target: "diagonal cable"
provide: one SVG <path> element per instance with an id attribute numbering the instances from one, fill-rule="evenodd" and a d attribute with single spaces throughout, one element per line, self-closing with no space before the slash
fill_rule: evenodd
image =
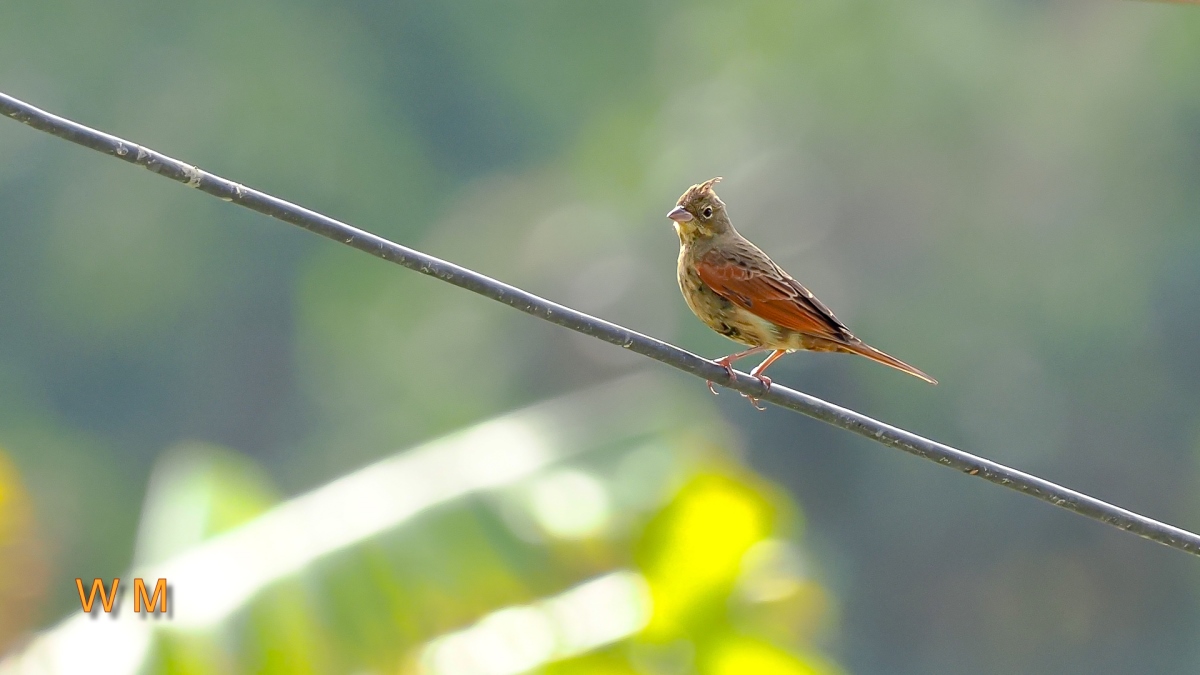
<path id="1" fill-rule="evenodd" d="M 1157 521 L 1084 494 L 892 426 L 859 413 L 777 384 L 766 391 L 762 383 L 739 370 L 732 379 L 721 366 L 670 344 L 547 300 L 479 273 L 398 244 L 297 205 L 215 175 L 145 147 L 46 112 L 0 92 L 0 113 L 47 133 L 143 167 L 158 174 L 217 197 L 261 213 L 500 302 L 547 321 L 614 344 L 689 373 L 858 434 L 885 445 L 913 454 L 1180 550 L 1200 556 L 1200 535 Z"/>

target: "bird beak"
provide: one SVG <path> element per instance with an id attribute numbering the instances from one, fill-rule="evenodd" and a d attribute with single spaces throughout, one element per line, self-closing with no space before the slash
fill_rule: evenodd
<path id="1" fill-rule="evenodd" d="M 673 210 L 668 213 L 667 217 L 672 220 L 679 223 L 687 222 L 693 220 L 693 215 L 681 206 L 676 206 Z"/>

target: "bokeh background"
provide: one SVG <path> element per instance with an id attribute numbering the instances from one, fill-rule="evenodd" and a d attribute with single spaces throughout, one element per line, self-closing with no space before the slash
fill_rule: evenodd
<path id="1" fill-rule="evenodd" d="M 393 239 L 714 358 L 735 348 L 691 317 L 674 286 L 676 239 L 664 215 L 687 185 L 718 175 L 735 224 L 828 303 L 861 337 L 938 377 L 937 388 L 850 356 L 791 355 L 773 368 L 775 380 L 1195 531 L 1200 518 L 1200 8 L 1095 0 L 635 2 L 150 2 L 0 2 L 0 90 Z M 523 482 L 465 497 L 323 559 L 264 590 L 218 628 L 195 634 L 161 624 L 143 672 L 473 672 L 428 659 L 430 643 L 508 607 L 530 605 L 611 570 L 638 570 L 654 601 L 651 619 L 631 638 L 544 666 L 554 673 L 1078 673 L 1195 672 L 1200 666 L 1200 569 L 1192 558 L 783 411 L 757 412 L 736 395 L 709 396 L 697 380 L 9 122 L 0 135 L 0 653 L 79 611 L 74 577 L 121 577 L 140 561 L 180 551 L 377 460 L 460 429 L 638 371 L 625 390 L 644 419 L 596 418 L 595 446 Z"/>

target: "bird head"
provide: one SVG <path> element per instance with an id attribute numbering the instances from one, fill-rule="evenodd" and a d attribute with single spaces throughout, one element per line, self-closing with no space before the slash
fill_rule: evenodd
<path id="1" fill-rule="evenodd" d="M 679 199 L 675 208 L 666 215 L 672 220 L 682 243 L 686 243 L 699 239 L 709 238 L 728 230 L 730 225 L 724 204 L 713 190 L 713 186 L 722 178 L 717 177 L 699 184 L 691 186 Z"/>

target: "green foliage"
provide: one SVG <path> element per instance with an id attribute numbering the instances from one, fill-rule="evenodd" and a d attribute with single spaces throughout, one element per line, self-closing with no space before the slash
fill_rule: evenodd
<path id="1" fill-rule="evenodd" d="M 272 580 L 231 616 L 198 630 L 160 621 L 144 672 L 416 672 L 433 675 L 524 671 L 512 659 L 549 672 L 656 672 L 664 666 L 685 672 L 837 673 L 812 651 L 828 625 L 830 602 L 819 580 L 806 570 L 795 542 L 794 508 L 783 492 L 733 464 L 715 432 L 703 443 L 668 406 L 653 403 L 650 417 L 661 430 L 650 438 L 632 433 L 642 422 L 616 407 L 607 415 L 569 398 L 541 415 L 561 426 L 580 413 L 611 420 L 612 428 L 591 420 L 581 448 L 561 448 L 576 459 L 491 491 L 460 498 L 318 560 L 295 575 Z M 270 493 L 249 461 L 219 448 L 192 445 L 167 453 L 154 476 L 141 538 L 160 545 L 142 556 L 161 561 L 192 532 L 205 533 L 191 547 L 231 530 L 214 525 L 247 508 L 248 495 Z M 259 513 L 298 536 L 306 536 L 304 521 L 281 521 L 282 510 Z M 338 504 L 310 504 L 288 517 L 311 517 Z M 645 598 L 621 595 L 622 580 L 637 579 Z M 207 581 L 201 578 L 174 579 L 177 587 Z M 590 594 L 581 591 L 595 583 L 608 584 Z M 552 642 L 539 650 L 544 629 Z M 194 610 L 183 605 L 179 618 Z"/>

